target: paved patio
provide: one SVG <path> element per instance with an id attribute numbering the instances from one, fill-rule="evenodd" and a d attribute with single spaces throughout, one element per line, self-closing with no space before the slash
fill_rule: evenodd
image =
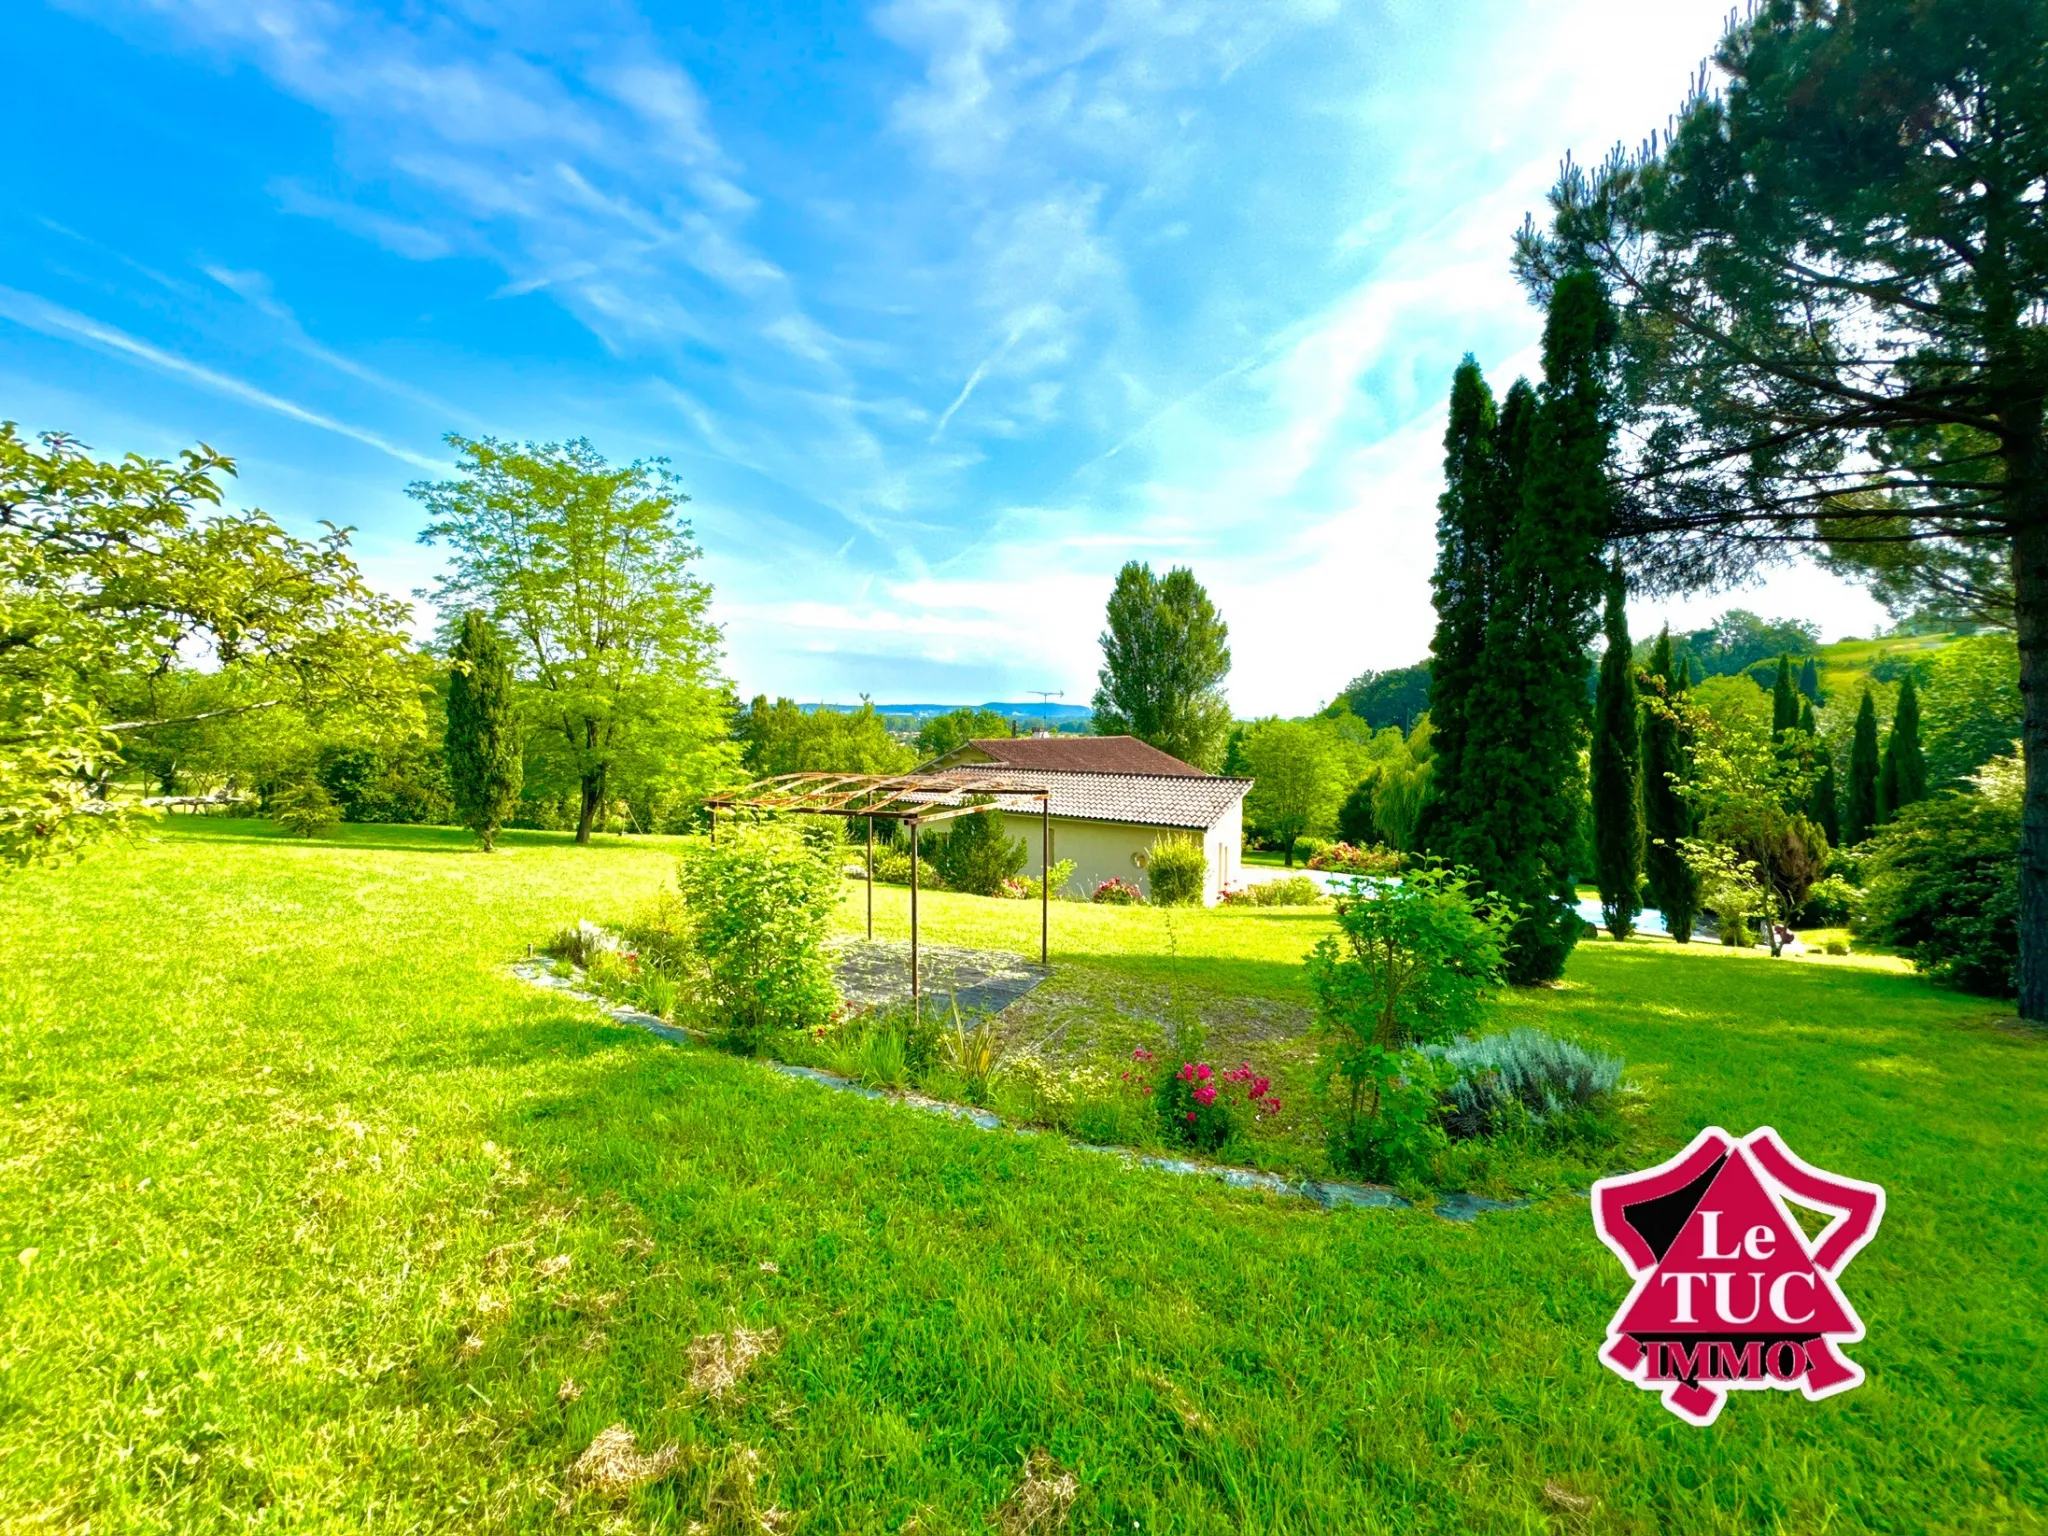
<path id="1" fill-rule="evenodd" d="M 950 1000 L 965 1012 L 997 1013 L 1029 993 L 1050 975 L 1050 970 L 1013 953 L 931 944 L 920 945 L 921 990 L 927 1002 L 944 1007 Z M 835 944 L 834 963 L 840 990 L 849 1003 L 869 1008 L 910 1002 L 909 943 L 881 940 L 848 940 Z"/>

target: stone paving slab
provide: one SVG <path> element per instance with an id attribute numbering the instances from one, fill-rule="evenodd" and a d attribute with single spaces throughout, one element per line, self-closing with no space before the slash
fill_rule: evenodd
<path id="1" fill-rule="evenodd" d="M 963 1012 L 998 1013 L 1032 991 L 1050 975 L 1050 970 L 1013 953 L 921 943 L 919 954 L 923 998 L 942 1006 L 950 999 Z M 884 940 L 841 940 L 834 944 L 834 966 L 840 990 L 849 1003 L 866 1008 L 908 1004 L 911 998 L 908 942 Z"/>

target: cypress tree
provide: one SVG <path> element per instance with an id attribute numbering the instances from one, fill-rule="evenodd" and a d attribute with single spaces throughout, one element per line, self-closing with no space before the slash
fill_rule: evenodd
<path id="1" fill-rule="evenodd" d="M 1590 781 L 1596 876 L 1606 925 L 1616 941 L 1625 941 L 1634 930 L 1634 919 L 1640 910 L 1644 849 L 1640 706 L 1625 609 L 1625 580 L 1618 560 L 1610 569 L 1604 626 L 1606 646 L 1599 671 L 1590 759 Z"/>
<path id="2" fill-rule="evenodd" d="M 1799 704 L 1793 684 L 1793 675 L 1788 655 L 1780 655 L 1773 693 L 1773 737 L 1781 741 L 1787 733 L 1797 727 Z"/>
<path id="3" fill-rule="evenodd" d="M 1847 814 L 1843 830 L 1848 844 L 1852 846 L 1865 841 L 1880 823 L 1879 785 L 1880 767 L 1877 725 L 1873 698 L 1866 685 L 1855 723 L 1850 762 Z"/>
<path id="4" fill-rule="evenodd" d="M 452 652 L 444 743 L 453 800 L 460 820 L 475 833 L 486 852 L 493 848 L 499 831 L 518 799 L 523 769 L 512 697 L 512 677 L 498 633 L 483 614 L 472 611 L 464 615 L 461 634 Z"/>
<path id="5" fill-rule="evenodd" d="M 1671 936 L 1677 943 L 1689 943 L 1698 909 L 1698 878 L 1681 856 L 1679 842 L 1694 832 L 1692 809 L 1679 790 L 1691 774 L 1683 727 L 1670 708 L 1689 688 L 1690 666 L 1682 658 L 1675 666 L 1668 627 L 1664 628 L 1652 653 L 1645 685 L 1653 697 L 1644 719 L 1642 777 L 1646 844 L 1644 861 L 1647 889 L 1652 904 L 1660 911 Z"/>
<path id="6" fill-rule="evenodd" d="M 1821 703 L 1819 688 L 1817 664 L 1814 658 L 1809 657 L 1803 662 L 1798 679 L 1798 689 L 1805 699 L 1814 704 Z"/>
<path id="7" fill-rule="evenodd" d="M 1884 754 L 1880 790 L 1881 818 L 1887 822 L 1900 808 L 1926 798 L 1926 765 L 1919 738 L 1920 712 L 1913 675 L 1908 671 L 1902 681 Z"/>
<path id="8" fill-rule="evenodd" d="M 1504 419 L 1499 433 L 1504 485 L 1519 478 L 1521 491 L 1488 619 L 1479 685 L 1474 691 L 1470 717 L 1494 728 L 1466 740 L 1462 769 L 1468 808 L 1446 808 L 1459 822 L 1452 845 L 1485 884 L 1521 911 L 1508 946 L 1509 979 L 1524 983 L 1558 977 L 1580 932 L 1570 860 L 1584 790 L 1579 757 L 1585 730 L 1587 651 L 1605 575 L 1598 557 L 1611 516 L 1608 465 L 1613 429 L 1608 377 L 1616 321 L 1597 277 L 1580 270 L 1560 279 L 1552 292 L 1544 333 L 1545 383 L 1528 430 L 1527 460 L 1518 477 L 1513 474 L 1514 445 Z"/>
<path id="9" fill-rule="evenodd" d="M 1431 648 L 1429 687 L 1434 751 L 1433 796 L 1424 808 L 1417 833 L 1422 846 L 1430 846 L 1447 807 L 1465 808 L 1464 751 L 1470 729 L 1469 705 L 1481 669 L 1486 623 L 1499 562 L 1501 535 L 1495 401 L 1474 358 L 1468 354 L 1453 376 L 1444 444 L 1445 489 L 1438 501 L 1438 561 L 1432 577 L 1433 602 L 1439 617 Z"/>
<path id="10" fill-rule="evenodd" d="M 1806 737 L 1811 751 L 1816 755 L 1818 764 L 1810 792 L 1807 813 L 1823 830 L 1831 847 L 1840 845 L 1840 821 L 1832 757 L 1827 745 L 1819 736 L 1816 718 L 1811 702 L 1802 707 L 1799 729 Z"/>

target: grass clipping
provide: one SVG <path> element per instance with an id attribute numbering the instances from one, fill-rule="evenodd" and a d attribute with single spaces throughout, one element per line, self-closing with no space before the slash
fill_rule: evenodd
<path id="1" fill-rule="evenodd" d="M 561 1506 L 566 1512 L 574 1494 L 588 1492 L 610 1500 L 620 1499 L 635 1489 L 668 1476 L 677 1467 L 681 1452 L 673 1443 L 649 1455 L 640 1451 L 635 1433 L 621 1422 L 601 1431 L 568 1470 L 564 1481 L 565 1493 Z"/>
<path id="2" fill-rule="evenodd" d="M 693 1339 L 689 1347 L 691 1367 L 687 1385 L 690 1392 L 719 1401 L 733 1393 L 756 1360 L 775 1351 L 780 1345 L 780 1330 L 755 1331 L 736 1326 L 730 1332 L 706 1334 Z"/>
<path id="3" fill-rule="evenodd" d="M 1070 1510 L 1078 1495 L 1078 1483 L 1073 1474 L 1063 1469 L 1043 1450 L 1034 1450 L 1026 1461 L 1023 1480 L 999 1513 L 999 1527 L 1005 1536 L 1047 1536 L 1064 1528 Z"/>

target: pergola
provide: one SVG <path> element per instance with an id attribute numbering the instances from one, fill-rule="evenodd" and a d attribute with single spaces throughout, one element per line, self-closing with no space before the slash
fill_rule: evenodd
<path id="1" fill-rule="evenodd" d="M 922 1002 L 919 968 L 919 837 L 921 826 L 991 809 L 1039 814 L 1042 840 L 1041 908 L 1041 965 L 1049 965 L 1049 875 L 1051 864 L 1050 790 L 1043 784 L 1009 776 L 958 770 L 891 775 L 856 775 L 822 772 L 789 773 L 761 780 L 736 791 L 707 798 L 712 842 L 716 842 L 719 811 L 831 816 L 866 821 L 866 937 L 873 939 L 874 823 L 879 820 L 908 824 L 910 839 L 911 990 L 914 1014 Z"/>

